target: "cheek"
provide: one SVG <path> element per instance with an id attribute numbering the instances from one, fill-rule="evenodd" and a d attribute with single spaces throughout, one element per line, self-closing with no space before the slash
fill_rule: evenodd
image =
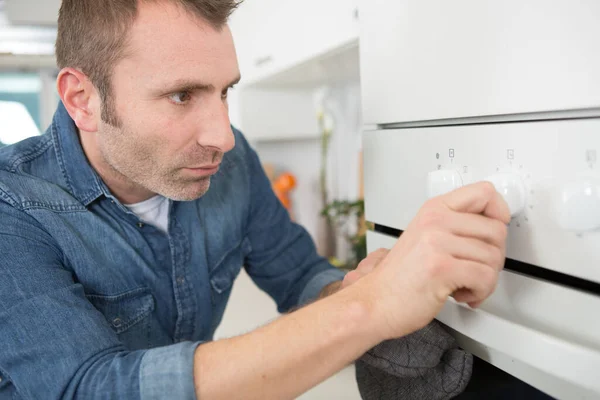
<path id="1" fill-rule="evenodd" d="M 180 149 L 187 148 L 193 145 L 196 140 L 197 122 L 194 118 L 194 113 L 186 110 L 174 110 L 173 112 L 156 115 L 152 118 L 148 128 L 152 130 L 156 136 L 162 137 L 164 141 L 164 145 L 173 148 Z"/>
<path id="2" fill-rule="evenodd" d="M 173 155 L 173 152 L 180 151 L 193 147 L 196 140 L 198 128 L 198 120 L 204 118 L 201 116 L 202 110 L 192 109 L 185 107 L 176 106 L 163 99 L 159 100 L 142 101 L 138 102 L 128 110 L 129 120 L 124 122 L 134 132 L 135 132 L 139 139 L 147 143 L 152 143 L 160 148 L 154 149 L 153 153 L 169 154 Z"/>
<path id="3" fill-rule="evenodd" d="M 161 114 L 154 113 L 146 119 L 139 120 L 135 127 L 137 135 L 137 140 L 142 141 L 150 153 L 157 155 L 165 162 L 176 160 L 179 154 L 186 153 L 186 150 L 194 146 L 195 137 L 193 129 L 183 118 L 172 117 Z"/>

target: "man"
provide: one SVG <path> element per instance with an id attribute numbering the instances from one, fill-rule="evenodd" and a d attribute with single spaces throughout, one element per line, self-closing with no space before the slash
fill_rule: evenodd
<path id="1" fill-rule="evenodd" d="M 226 20 L 235 7 L 235 1 L 195 0 L 63 0 L 59 19 L 57 58 L 61 71 L 56 82 L 62 102 L 48 132 L 0 151 L 0 339 L 0 398 L 135 398 L 266 399 L 295 397 L 345 367 L 381 341 L 399 337 L 423 327 L 432 320 L 450 295 L 475 307 L 492 292 L 504 260 L 508 208 L 490 184 L 475 184 L 428 202 L 392 250 L 372 253 L 357 270 L 345 277 L 318 256 L 306 232 L 290 220 L 272 192 L 257 157 L 240 132 L 229 127 L 227 92 L 240 79 L 234 46 Z M 284 316 L 252 332 L 226 340 L 210 341 L 222 316 L 234 279 L 243 264 L 258 286 L 272 296 Z"/>

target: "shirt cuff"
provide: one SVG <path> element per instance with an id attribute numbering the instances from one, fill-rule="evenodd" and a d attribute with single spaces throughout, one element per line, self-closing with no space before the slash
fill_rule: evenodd
<path id="1" fill-rule="evenodd" d="M 347 273 L 337 268 L 333 267 L 321 272 L 312 278 L 302 292 L 299 298 L 298 305 L 302 306 L 317 298 L 324 287 L 334 282 L 342 280 Z"/>
<path id="2" fill-rule="evenodd" d="M 196 348 L 202 342 L 183 342 L 178 344 L 147 350 L 141 361 L 140 370 L 140 390 L 142 399 L 163 399 L 167 398 L 188 399 L 196 399 L 194 380 L 193 376 L 194 366 L 194 356 Z"/>

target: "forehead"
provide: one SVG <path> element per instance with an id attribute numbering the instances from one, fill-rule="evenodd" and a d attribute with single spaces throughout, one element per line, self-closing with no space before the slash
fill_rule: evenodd
<path id="1" fill-rule="evenodd" d="M 207 22 L 195 15 L 191 14 L 180 6 L 166 2 L 140 2 L 137 17 L 129 33 L 127 44 L 126 56 L 120 63 L 122 67 L 139 77 L 155 80 L 190 78 L 217 79 L 230 79 L 239 73 L 233 40 L 228 25 L 219 30 L 214 28 Z"/>

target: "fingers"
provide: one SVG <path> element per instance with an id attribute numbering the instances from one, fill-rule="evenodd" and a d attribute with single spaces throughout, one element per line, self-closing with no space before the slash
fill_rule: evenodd
<path id="1" fill-rule="evenodd" d="M 440 251 L 451 255 L 455 258 L 461 260 L 472 261 L 486 265 L 499 271 L 503 268 L 505 260 L 504 246 L 495 246 L 484 241 L 473 238 L 464 237 L 460 237 L 450 234 L 439 233 L 436 239 L 435 247 Z"/>
<path id="2" fill-rule="evenodd" d="M 480 182 L 467 185 L 439 197 L 444 204 L 452 210 L 459 212 L 485 215 L 490 218 L 496 219 L 506 224 L 510 223 L 511 217 L 508 205 L 490 182 Z"/>
<path id="3" fill-rule="evenodd" d="M 475 301 L 475 297 L 473 293 L 470 290 L 466 289 L 459 289 L 452 294 L 452 296 L 457 302 L 466 303 L 473 302 Z"/>
<path id="4" fill-rule="evenodd" d="M 369 273 L 386 257 L 390 250 L 383 248 L 381 248 L 369 254 L 366 258 L 362 260 L 354 271 L 358 272 L 362 276 Z"/>
<path id="5" fill-rule="evenodd" d="M 454 264 L 447 269 L 448 277 L 454 288 L 453 292 L 453 296 L 457 301 L 468 303 L 471 305 L 477 306 L 493 293 L 497 284 L 499 271 L 487 265 L 473 261 L 465 260 L 455 260 Z"/>
<path id="6" fill-rule="evenodd" d="M 444 223 L 451 233 L 461 237 L 468 237 L 481 240 L 500 249 L 504 249 L 508 232 L 508 228 L 503 222 L 480 215 L 452 212 L 444 219 Z"/>
<path id="7" fill-rule="evenodd" d="M 347 286 L 351 285 L 361 278 L 363 276 L 356 270 L 352 270 L 346 274 L 343 280 L 343 287 L 347 287 Z"/>
<path id="8" fill-rule="evenodd" d="M 421 218 L 420 225 L 427 230 L 446 231 L 461 237 L 470 237 L 478 239 L 500 248 L 504 248 L 508 231 L 507 226 L 501 221 L 481 215 L 457 212 L 449 210 L 441 210 L 431 207 Z"/>
<path id="9" fill-rule="evenodd" d="M 457 302 L 464 303 L 468 304 L 471 308 L 477 308 L 484 302 L 481 300 L 477 300 L 474 294 L 470 291 L 466 289 L 461 289 L 453 294 L 452 296 Z"/>
<path id="10" fill-rule="evenodd" d="M 386 257 L 389 252 L 389 249 L 381 248 L 371 253 L 363 260 L 359 264 L 356 269 L 351 271 L 347 273 L 344 279 L 344 286 L 348 286 L 352 284 L 361 278 L 367 275 L 372 272 L 381 261 Z"/>
<path id="11" fill-rule="evenodd" d="M 357 269 L 360 269 L 363 274 L 367 274 L 371 272 L 389 253 L 389 249 L 380 248 L 375 251 L 369 254 L 366 259 L 363 260 L 359 265 Z"/>

